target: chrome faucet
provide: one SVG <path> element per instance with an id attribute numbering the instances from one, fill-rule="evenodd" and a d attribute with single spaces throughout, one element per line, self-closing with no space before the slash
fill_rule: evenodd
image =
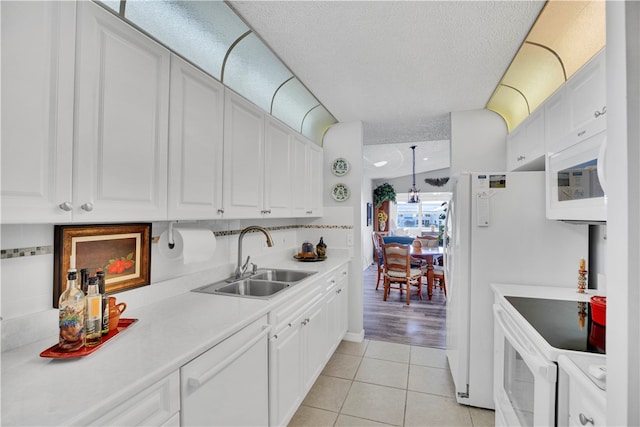
<path id="1" fill-rule="evenodd" d="M 248 226 L 240 232 L 238 244 L 238 250 L 237 265 L 234 276 L 238 280 L 244 273 L 248 265 L 250 257 L 248 257 L 244 265 L 242 265 L 242 243 L 244 235 L 249 232 L 255 231 L 259 231 L 263 233 L 266 238 L 266 242 L 268 247 L 273 247 L 273 241 L 271 236 L 269 232 L 266 228 L 259 226 Z M 255 263 L 254 268 L 255 270 Z"/>

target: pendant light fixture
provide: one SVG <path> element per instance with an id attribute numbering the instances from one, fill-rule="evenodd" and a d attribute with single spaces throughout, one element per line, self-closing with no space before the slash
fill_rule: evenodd
<path id="1" fill-rule="evenodd" d="M 410 190 L 409 188 L 409 196 L 408 203 L 418 203 L 420 202 L 419 193 L 420 190 L 416 188 L 415 175 L 415 150 L 416 146 L 414 145 L 410 147 L 412 149 L 413 155 L 413 184 L 411 188 Z"/>

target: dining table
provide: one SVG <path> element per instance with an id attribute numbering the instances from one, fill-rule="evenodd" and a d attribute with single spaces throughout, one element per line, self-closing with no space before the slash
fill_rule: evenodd
<path id="1" fill-rule="evenodd" d="M 443 256 L 443 247 L 417 247 L 414 245 L 410 245 L 410 256 L 416 258 L 424 259 L 427 263 L 427 289 L 428 299 L 431 301 L 434 282 L 433 263 L 434 257 Z"/>

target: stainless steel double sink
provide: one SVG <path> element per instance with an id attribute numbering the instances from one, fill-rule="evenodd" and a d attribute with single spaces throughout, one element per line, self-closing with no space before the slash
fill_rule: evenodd
<path id="1" fill-rule="evenodd" d="M 266 299 L 294 285 L 317 272 L 280 269 L 260 269 L 255 273 L 246 278 L 232 279 L 207 285 L 194 289 L 193 292 L 237 296 L 252 298 L 259 298 Z"/>

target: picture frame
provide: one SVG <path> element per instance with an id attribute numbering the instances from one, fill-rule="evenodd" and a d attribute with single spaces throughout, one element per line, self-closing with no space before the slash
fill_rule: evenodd
<path id="1" fill-rule="evenodd" d="M 366 206 L 366 224 L 367 226 L 371 226 L 373 223 L 373 204 L 371 203 L 367 203 Z"/>
<path id="2" fill-rule="evenodd" d="M 60 296 L 65 290 L 67 286 L 67 274 L 73 258 L 78 274 L 83 267 L 89 269 L 91 275 L 95 275 L 95 271 L 99 268 L 103 269 L 105 273 L 105 293 L 111 294 L 139 287 L 150 285 L 150 271 L 151 249 L 150 244 L 151 223 L 130 223 L 128 224 L 81 225 L 55 225 L 54 232 L 53 306 L 57 309 Z M 77 280 L 80 281 L 80 273 Z"/>

